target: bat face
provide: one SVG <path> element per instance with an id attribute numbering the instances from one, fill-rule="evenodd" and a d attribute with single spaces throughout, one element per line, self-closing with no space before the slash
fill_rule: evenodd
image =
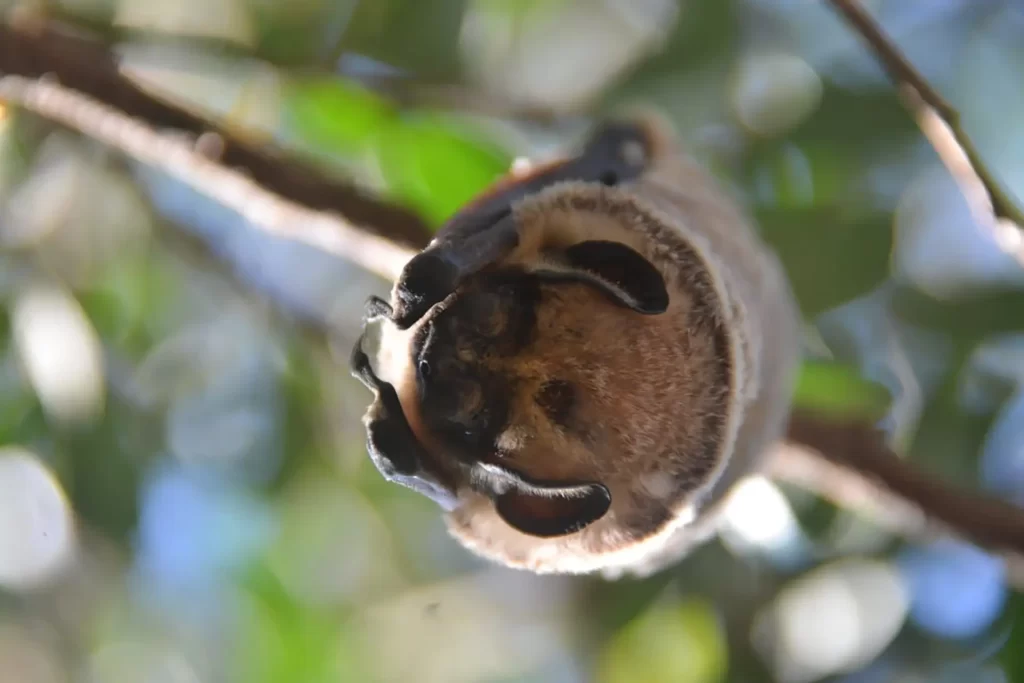
<path id="1" fill-rule="evenodd" d="M 504 270 L 479 275 L 463 285 L 458 292 L 420 327 L 411 351 L 416 377 L 416 403 L 424 428 L 438 440 L 440 446 L 463 462 L 471 463 L 481 455 L 497 451 L 499 438 L 511 421 L 511 393 L 521 387 L 520 379 L 513 370 L 536 337 L 537 307 L 540 301 L 540 288 L 536 278 L 518 270 Z"/>
<path id="2" fill-rule="evenodd" d="M 433 242 L 407 265 L 388 302 L 374 298 L 368 301 L 364 332 L 352 355 L 352 370 L 376 395 L 364 419 L 370 456 L 384 477 L 428 496 L 444 508 L 449 529 L 465 546 L 496 561 L 537 571 L 584 572 L 630 562 L 659 546 L 694 515 L 702 497 L 721 472 L 737 437 L 743 355 L 729 326 L 729 295 L 700 250 L 680 233 L 654 200 L 637 199 L 656 157 L 654 135 L 642 125 L 612 124 L 598 131 L 577 157 L 500 185 L 452 219 Z"/>

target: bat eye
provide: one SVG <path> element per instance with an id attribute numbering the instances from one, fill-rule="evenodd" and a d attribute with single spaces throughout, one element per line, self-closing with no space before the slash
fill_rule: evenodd
<path id="1" fill-rule="evenodd" d="M 606 186 L 612 186 L 617 185 L 619 181 L 618 175 L 615 171 L 609 170 L 601 174 L 599 179 L 602 184 Z"/>

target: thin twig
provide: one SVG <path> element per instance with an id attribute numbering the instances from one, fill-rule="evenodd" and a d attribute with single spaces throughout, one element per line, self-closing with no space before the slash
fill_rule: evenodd
<path id="1" fill-rule="evenodd" d="M 1024 225 L 1015 206 L 1003 197 L 997 194 L 999 190 L 983 167 L 972 161 L 970 148 L 957 135 L 954 129 L 931 107 L 918 105 L 916 111 L 918 125 L 957 183 L 975 218 L 978 226 L 989 233 L 998 246 L 1024 266 Z M 903 96 L 905 100 L 912 100 L 918 97 L 917 92 L 911 91 Z M 996 200 L 1003 205 L 1002 213 L 996 209 Z"/>
<path id="2" fill-rule="evenodd" d="M 941 96 L 906 58 L 873 18 L 865 11 L 858 0 L 827 0 L 838 13 L 843 16 L 869 46 L 883 69 L 898 87 L 901 100 L 961 188 L 979 224 L 992 232 L 997 243 L 1024 265 L 1024 237 L 1020 234 L 1024 221 L 1024 213 L 987 168 L 970 139 L 960 125 L 960 114 Z"/>
<path id="3" fill-rule="evenodd" d="M 929 106 L 934 107 L 946 120 L 954 120 L 959 116 L 955 110 L 928 82 L 905 57 L 872 17 L 865 11 L 858 0 L 828 0 L 833 7 L 853 26 L 856 31 L 871 47 L 877 60 L 893 82 L 911 86 Z"/>
<path id="4" fill-rule="evenodd" d="M 1024 510 L 993 497 L 957 490 L 906 463 L 888 448 L 881 435 L 869 425 L 824 423 L 808 415 L 796 415 L 789 426 L 788 440 L 808 446 L 825 458 L 822 462 L 808 460 L 800 464 L 791 458 L 787 473 L 784 459 L 775 463 L 779 476 L 792 478 L 803 468 L 806 484 L 840 499 L 849 499 L 852 490 L 861 504 L 873 498 L 910 528 L 922 528 L 937 523 L 982 545 L 1024 557 Z M 900 99 L 960 188 L 980 228 L 988 231 L 1000 248 L 1024 265 L 1024 212 L 1011 200 L 982 160 L 960 124 L 959 114 L 925 79 L 856 0 L 826 0 L 867 43 L 882 68 L 898 88 Z M 855 474 L 862 484 L 880 484 L 873 493 L 861 486 L 844 485 L 844 472 Z M 892 494 L 902 501 L 912 503 L 925 518 L 899 503 Z M 836 467 L 830 473 L 822 474 L 828 462 Z"/>
<path id="5" fill-rule="evenodd" d="M 275 235 L 304 242 L 329 253 L 341 256 L 390 280 L 396 279 L 413 252 L 385 238 L 355 226 L 336 214 L 313 210 L 275 194 L 243 175 L 207 158 L 192 145 L 172 135 L 157 133 L 145 123 L 129 117 L 116 109 L 56 83 L 13 76 L 2 76 L 0 80 L 0 99 L 17 105 L 104 143 L 137 160 L 155 167 L 247 218 L 254 227 Z"/>

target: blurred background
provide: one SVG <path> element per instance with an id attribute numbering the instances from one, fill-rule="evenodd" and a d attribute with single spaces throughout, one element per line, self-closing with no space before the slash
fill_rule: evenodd
<path id="1" fill-rule="evenodd" d="M 0 104 L 0 680 L 4 683 L 298 683 L 414 681 L 418 683 L 767 682 L 1024 682 L 1024 609 L 1017 576 L 999 559 L 960 541 L 900 537 L 885 518 L 842 509 L 807 491 L 755 479 L 738 491 L 722 535 L 669 571 L 642 580 L 536 576 L 486 565 L 447 537 L 437 507 L 415 493 L 385 483 L 366 457 L 360 419 L 371 395 L 348 375 L 347 358 L 367 295 L 387 293 L 390 284 L 337 258 L 266 234 L 160 172 L 38 118 Z M 852 412 L 865 400 L 861 380 L 886 391 L 885 427 L 910 460 L 948 480 L 1024 503 L 1024 269 L 976 224 L 955 184 L 902 109 L 872 57 L 821 0 L 0 0 L 0 12 L 43 11 L 107 42 L 134 81 L 256 144 L 269 143 L 411 209 L 434 227 L 521 156 L 545 158 L 567 148 L 601 115 L 635 103 L 657 106 L 676 122 L 686 143 L 747 205 L 786 265 L 807 321 L 808 356 L 832 364 L 802 386 L 800 401 Z M 987 165 L 1021 198 L 1024 192 L 1024 8 L 1016 0 L 864 0 L 890 35 L 956 107 Z"/>

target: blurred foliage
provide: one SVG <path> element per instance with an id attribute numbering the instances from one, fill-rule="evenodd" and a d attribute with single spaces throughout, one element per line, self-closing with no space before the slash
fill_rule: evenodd
<path id="1" fill-rule="evenodd" d="M 794 405 L 799 409 L 813 410 L 827 416 L 862 419 L 871 422 L 881 420 L 888 411 L 891 400 L 890 394 L 883 386 L 866 380 L 850 365 L 830 362 L 822 362 L 808 359 L 804 364 L 798 377 L 794 393 Z"/>
<path id="2" fill-rule="evenodd" d="M 69 681 L 421 681 L 425 682 L 628 681 L 1024 681 L 1021 605 L 1003 562 L 964 544 L 898 538 L 881 525 L 803 491 L 760 485 L 744 488 L 728 511 L 728 531 L 672 569 L 644 580 L 527 576 L 488 566 L 448 539 L 435 505 L 382 480 L 365 456 L 361 415 L 369 398 L 345 366 L 365 298 L 389 285 L 338 259 L 266 235 L 156 173 L 33 117 L 4 108 L 0 122 L 0 679 L 33 683 Z M 589 121 L 638 101 L 658 105 L 676 122 L 691 149 L 745 202 L 787 270 L 807 323 L 808 360 L 797 381 L 797 405 L 879 421 L 909 458 L 941 476 L 1024 502 L 1024 273 L 978 226 L 859 41 L 819 3 L 772 0 L 560 0 L 553 2 L 506 0 L 0 0 L 0 10 L 45 11 L 102 35 L 138 82 L 257 141 L 270 141 L 417 211 L 434 227 L 502 173 L 516 156 L 548 157 L 576 140 Z M 1023 13 L 1011 0 L 866 1 L 911 57 L 960 110 L 994 171 L 1024 197 L 1024 133 L 1013 125 L 1024 113 Z M 342 323 L 326 340 L 280 311 Z"/>
<path id="3" fill-rule="evenodd" d="M 294 123 L 305 142 L 328 156 L 364 157 L 379 169 L 385 195 L 414 208 L 433 225 L 439 225 L 459 207 L 505 172 L 511 161 L 507 153 L 480 135 L 474 136 L 449 116 L 401 113 L 382 98 L 362 88 L 334 80 L 304 83 L 295 87 L 287 99 Z"/>
<path id="4" fill-rule="evenodd" d="M 713 607 L 698 601 L 689 601 L 677 606 L 656 606 L 648 609 L 617 633 L 603 653 L 598 680 L 610 682 L 643 680 L 660 683 L 674 681 L 721 681 L 727 668 L 727 653 Z"/>

